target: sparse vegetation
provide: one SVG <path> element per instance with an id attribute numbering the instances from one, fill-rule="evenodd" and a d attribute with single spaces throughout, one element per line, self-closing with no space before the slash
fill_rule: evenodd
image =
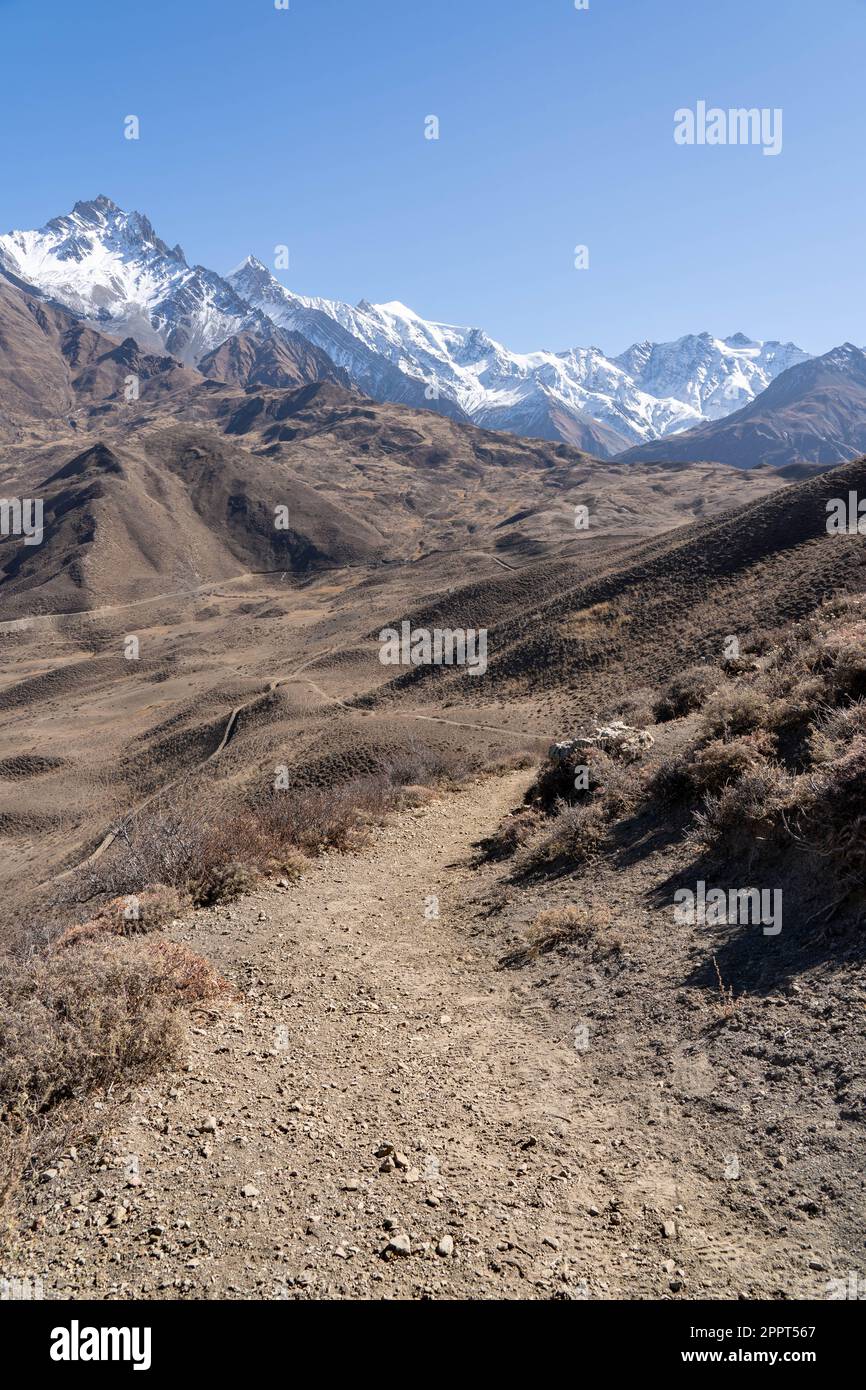
<path id="1" fill-rule="evenodd" d="M 7 959 L 0 966 L 0 1196 L 9 1194 L 33 1145 L 32 1126 L 42 1126 L 70 1105 L 119 1081 L 135 1081 L 175 1061 L 182 1046 L 181 1007 L 215 998 L 225 987 L 208 963 L 184 947 L 150 937 L 123 940 L 114 937 L 67 939 L 62 946 L 22 962 Z"/>
<path id="2" fill-rule="evenodd" d="M 697 665 L 688 669 L 672 681 L 655 704 L 653 711 L 655 720 L 659 723 L 683 717 L 695 710 L 701 709 L 710 695 L 718 686 L 720 674 L 718 669 L 707 665 Z"/>
<path id="3" fill-rule="evenodd" d="M 553 816 L 542 822 L 540 828 L 521 850 L 517 865 L 518 872 L 526 872 L 563 862 L 571 869 L 584 867 L 601 852 L 606 837 L 607 823 L 601 804 L 595 800 L 573 806 L 563 802 Z"/>
<path id="4" fill-rule="evenodd" d="M 789 805 L 790 778 L 779 766 L 762 761 L 745 772 L 737 781 L 728 783 L 719 794 L 706 796 L 702 809 L 697 811 L 690 839 L 695 847 L 729 861 L 744 858 L 751 862 L 775 843 L 782 828 L 781 814 Z"/>
<path id="5" fill-rule="evenodd" d="M 771 644 L 761 640 L 761 665 L 723 683 L 708 697 L 700 716 L 697 737 L 679 754 L 664 760 L 647 781 L 647 803 L 661 807 L 678 802 L 692 807 L 695 818 L 688 838 L 693 847 L 718 861 L 767 860 L 786 852 L 810 860 L 812 891 L 827 894 L 832 906 L 866 885 L 866 854 L 862 849 L 866 827 L 866 705 L 862 699 L 866 673 L 866 624 L 862 597 L 834 598 Z"/>
<path id="6" fill-rule="evenodd" d="M 587 945 L 607 924 L 610 915 L 598 907 L 592 908 L 573 906 L 545 909 L 535 919 L 530 929 L 528 943 L 507 953 L 499 962 L 499 968 L 519 968 L 560 947 L 572 945 Z M 611 944 L 611 949 L 616 949 L 616 945 Z"/>

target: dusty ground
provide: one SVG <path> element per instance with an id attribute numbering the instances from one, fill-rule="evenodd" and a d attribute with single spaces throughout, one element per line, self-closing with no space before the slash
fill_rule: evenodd
<path id="1" fill-rule="evenodd" d="M 706 1032 L 705 1002 L 682 988 L 689 941 L 662 952 L 642 877 L 606 885 L 615 924 L 635 930 L 634 949 L 562 961 L 546 955 L 524 972 L 495 968 L 503 946 L 518 927 L 502 889 L 503 866 L 474 867 L 473 847 L 521 797 L 527 772 L 478 781 L 394 818 L 358 853 L 323 857 L 296 884 L 190 917 L 171 933 L 211 959 L 237 990 L 237 999 L 192 1020 L 187 1070 L 119 1098 L 97 1151 L 79 1150 L 30 1190 L 24 1232 L 3 1273 L 40 1275 L 51 1298 L 649 1298 L 824 1297 L 827 1279 L 844 1276 L 862 1243 L 824 1192 L 807 1212 L 787 1193 L 830 1172 L 842 1124 L 835 1108 L 800 1107 L 801 1134 L 765 1134 L 779 1095 L 767 1097 L 765 1073 L 736 1076 Z M 571 882 L 519 898 L 522 912 L 576 895 L 585 889 Z M 774 1028 L 781 1029 L 786 999 L 769 999 Z M 747 1050 L 734 1034 L 725 1058 Z M 574 1045 L 588 1019 L 589 1046 Z M 773 1192 L 788 1209 L 772 1211 Z"/>

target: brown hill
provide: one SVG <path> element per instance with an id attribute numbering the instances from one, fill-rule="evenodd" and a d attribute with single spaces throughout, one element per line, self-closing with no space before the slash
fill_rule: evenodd
<path id="1" fill-rule="evenodd" d="M 827 503 L 852 491 L 866 497 L 866 459 L 861 458 L 712 520 L 685 526 L 648 542 L 638 542 L 600 560 L 589 580 L 566 561 L 529 566 L 522 573 L 459 588 L 440 601 L 407 614 L 415 627 L 488 628 L 488 675 L 481 680 L 454 668 L 424 666 L 403 671 L 376 699 L 404 696 L 472 699 L 523 695 L 550 692 L 570 709 L 603 713 L 606 701 L 623 688 L 656 687 L 690 664 L 723 660 L 726 637 L 737 636 L 743 645 L 756 628 L 773 628 L 807 614 L 831 593 L 866 589 L 866 549 L 861 536 L 827 533 Z"/>
<path id="2" fill-rule="evenodd" d="M 278 330 L 265 339 L 244 331 L 235 335 L 199 360 L 198 371 L 207 378 L 231 385 L 246 386 L 256 384 L 290 390 L 315 381 L 331 381 L 349 388 L 349 379 L 345 372 L 336 366 L 327 355 L 298 333 Z"/>
<path id="3" fill-rule="evenodd" d="M 207 430 L 177 426 L 149 434 L 122 447 L 99 442 L 74 457 L 45 480 L 39 491 L 44 507 L 44 540 L 31 546 L 15 535 L 0 538 L 2 616 L 15 617 L 142 600 L 150 595 L 188 589 L 247 570 L 305 573 L 319 568 L 374 561 L 384 550 L 382 538 L 362 516 L 346 507 L 338 509 L 276 461 L 265 462 Z M 287 527 L 278 529 L 276 508 L 287 508 Z"/>
<path id="4" fill-rule="evenodd" d="M 766 494 L 785 484 L 771 469 L 753 476 L 725 466 L 705 465 L 689 468 L 654 465 L 636 470 L 620 463 L 602 461 L 558 440 L 526 439 L 461 423 L 430 411 L 374 401 L 324 381 L 289 393 L 255 386 L 243 392 L 198 391 L 184 410 L 192 418 L 210 417 L 231 437 L 242 437 L 248 449 L 278 459 L 335 502 L 361 501 L 369 518 L 392 538 L 395 556 L 411 559 L 438 549 L 483 549 L 514 563 L 578 544 L 591 551 L 598 543 L 622 544 L 636 535 L 648 535 Z M 589 533 L 578 538 L 575 527 L 576 506 L 586 506 L 590 519 Z"/>
<path id="5" fill-rule="evenodd" d="M 73 423 L 68 417 L 87 413 L 111 400 L 126 406 L 125 393 L 129 377 L 137 377 L 137 389 L 163 401 L 170 393 L 190 389 L 200 381 L 199 374 L 183 367 L 170 356 L 143 353 L 131 337 L 120 344 L 84 324 L 60 306 L 27 293 L 0 275 L 0 438 L 12 439 L 36 422 L 61 422 L 67 427 Z"/>

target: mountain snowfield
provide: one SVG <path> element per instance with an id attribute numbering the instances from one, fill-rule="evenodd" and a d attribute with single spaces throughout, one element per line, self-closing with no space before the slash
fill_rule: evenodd
<path id="1" fill-rule="evenodd" d="M 170 247 L 158 237 L 148 219 L 138 212 L 125 212 L 103 195 L 90 202 L 77 202 L 70 214 L 54 218 L 37 231 L 14 231 L 0 237 L 0 267 L 118 338 L 132 335 L 147 349 L 162 348 L 189 365 L 237 331 L 265 327 L 261 317 L 248 307 L 221 276 L 201 266 L 189 267 L 180 246 Z"/>
<path id="2" fill-rule="evenodd" d="M 253 256 L 226 277 L 201 266 L 189 266 L 179 245 L 170 249 L 140 212 L 126 212 L 102 195 L 33 231 L 14 231 L 0 237 L 0 270 L 116 336 L 133 336 L 146 348 L 160 347 L 191 365 L 241 331 L 265 337 L 281 329 L 301 334 L 344 369 L 354 385 L 374 398 L 425 406 L 487 428 L 568 442 L 604 456 L 721 418 L 747 405 L 781 373 L 811 356 L 792 344 L 753 341 L 739 333 L 723 340 L 702 332 L 668 343 L 637 343 L 615 358 L 594 347 L 518 354 L 489 337 L 483 330 L 427 321 L 399 302 L 350 304 L 292 294 Z"/>

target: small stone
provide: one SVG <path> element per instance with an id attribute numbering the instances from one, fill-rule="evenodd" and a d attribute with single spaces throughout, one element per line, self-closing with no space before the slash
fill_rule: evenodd
<path id="1" fill-rule="evenodd" d="M 677 1224 L 672 1220 L 667 1220 L 663 1222 L 662 1233 L 665 1239 L 674 1239 L 677 1235 Z"/>
<path id="2" fill-rule="evenodd" d="M 45 1183 L 50 1182 L 57 1178 L 59 1169 L 54 1168 L 45 1169 L 40 1176 L 40 1180 Z"/>
<path id="3" fill-rule="evenodd" d="M 447 1234 L 441 1237 L 436 1247 L 436 1252 L 438 1256 L 445 1257 L 449 1257 L 453 1255 L 454 1249 L 454 1243 L 453 1238 Z"/>
<path id="4" fill-rule="evenodd" d="M 209 1116 L 202 1124 L 200 1127 L 200 1132 L 205 1133 L 216 1133 L 218 1129 L 218 1124 L 216 1118 L 213 1116 Z"/>
<path id="5" fill-rule="evenodd" d="M 116 1226 L 127 1220 L 129 1213 L 125 1207 L 118 1205 L 112 1211 L 109 1218 L 109 1225 Z"/>
<path id="6" fill-rule="evenodd" d="M 389 1143 L 382 1143 L 375 1151 L 374 1156 L 381 1159 L 390 1156 L 394 1154 L 394 1146 Z"/>
<path id="7" fill-rule="evenodd" d="M 400 1152 L 395 1152 L 393 1156 L 393 1161 L 396 1167 L 402 1170 L 408 1170 L 410 1167 L 410 1162 L 407 1156 Z"/>
<path id="8" fill-rule="evenodd" d="M 390 1238 L 386 1250 L 394 1255 L 405 1256 L 411 1255 L 412 1251 L 410 1238 L 404 1233 L 397 1233 Z"/>
<path id="9" fill-rule="evenodd" d="M 420 1171 L 417 1167 L 410 1167 L 405 1174 L 405 1181 L 409 1183 L 417 1183 L 420 1179 L 421 1176 Z"/>
<path id="10" fill-rule="evenodd" d="M 445 1026 L 449 1025 L 452 1021 L 452 1017 L 447 1013 L 444 1013 L 440 1016 L 439 1023 L 441 1026 Z"/>
<path id="11" fill-rule="evenodd" d="M 241 1195 L 246 1198 L 251 1198 L 259 1196 L 259 1190 L 255 1185 L 250 1183 L 244 1186 L 241 1190 Z"/>

